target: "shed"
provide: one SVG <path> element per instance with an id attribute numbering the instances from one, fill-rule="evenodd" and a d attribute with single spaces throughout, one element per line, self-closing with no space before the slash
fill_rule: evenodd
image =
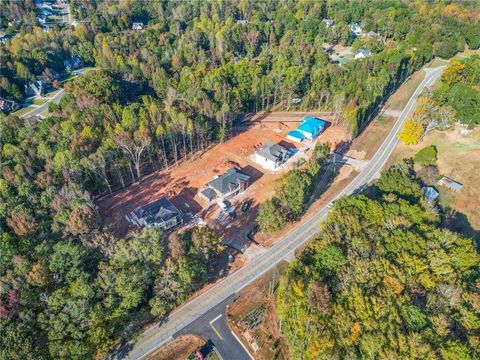
<path id="1" fill-rule="evenodd" d="M 437 183 L 438 184 L 449 188 L 455 191 L 458 191 L 462 189 L 463 187 L 464 186 L 460 183 L 450 178 L 446 177 L 442 177 Z"/>
<path id="2" fill-rule="evenodd" d="M 430 186 L 423 186 L 421 190 L 423 195 L 427 201 L 434 201 L 438 198 L 439 194 L 439 193 L 434 187 Z"/>

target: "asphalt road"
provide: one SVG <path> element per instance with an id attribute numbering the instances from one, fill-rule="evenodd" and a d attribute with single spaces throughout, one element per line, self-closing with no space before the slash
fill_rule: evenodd
<path id="1" fill-rule="evenodd" d="M 229 327 L 226 320 L 226 307 L 235 297 L 234 293 L 232 295 L 202 315 L 180 331 L 173 335 L 174 338 L 182 335 L 189 334 L 197 335 L 205 339 L 211 340 L 216 349 L 218 354 L 225 360 L 235 359 L 236 360 L 249 360 L 253 359 L 249 353 L 237 339 Z"/>
<path id="2" fill-rule="evenodd" d="M 23 118 L 27 118 L 35 116 L 40 114 L 47 110 L 50 103 L 52 102 L 58 104 L 63 95 L 65 91 L 64 89 L 60 89 L 54 96 L 47 101 L 41 105 L 22 115 L 21 117 Z M 83 68 L 73 71 L 72 74 L 76 76 L 83 74 L 90 69 L 86 68 Z"/>
<path id="3" fill-rule="evenodd" d="M 148 329 L 140 337 L 137 342 L 128 346 L 128 352 L 123 351 L 112 356 L 117 359 L 132 359 L 137 360 L 146 358 L 150 353 L 186 329 L 200 319 L 212 309 L 228 299 L 282 260 L 291 258 L 296 249 L 311 239 L 318 230 L 320 224 L 325 218 L 329 209 L 325 206 L 307 220 L 300 224 L 280 241 L 258 257 L 216 284 L 202 294 L 183 305 L 170 314 L 167 320 Z M 396 135 L 415 106 L 417 98 L 423 89 L 431 85 L 441 74 L 443 67 L 431 69 L 426 69 L 426 76 L 417 88 L 381 146 L 373 157 L 363 169 L 334 199 L 350 194 L 377 177 L 398 142 Z"/>

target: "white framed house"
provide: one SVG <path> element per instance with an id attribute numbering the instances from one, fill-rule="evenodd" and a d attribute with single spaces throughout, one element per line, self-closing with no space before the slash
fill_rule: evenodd
<path id="1" fill-rule="evenodd" d="M 266 169 L 271 170 L 276 170 L 287 161 L 290 155 L 287 149 L 280 145 L 274 143 L 268 140 L 264 145 L 255 152 L 255 161 L 260 165 Z"/>

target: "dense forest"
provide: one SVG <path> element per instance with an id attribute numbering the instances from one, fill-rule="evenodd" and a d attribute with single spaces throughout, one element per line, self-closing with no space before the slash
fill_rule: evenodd
<path id="1" fill-rule="evenodd" d="M 401 163 L 384 172 L 367 194 L 342 198 L 335 205 L 314 242 L 290 267 L 279 289 L 278 306 L 283 332 L 288 339 L 293 359 L 348 359 L 369 358 L 390 359 L 394 358 L 466 360 L 478 358 L 480 346 L 480 267 L 480 259 L 473 241 L 442 227 L 442 212 L 434 205 L 422 200 L 421 185 L 414 172 L 411 163 Z"/>
<path id="2" fill-rule="evenodd" d="M 198 229 L 166 243 L 161 232 L 149 230 L 131 233 L 127 239 L 118 239 L 103 226 L 93 199 L 140 181 L 146 173 L 170 166 L 193 152 L 229 137 L 235 118 L 243 112 L 273 109 L 323 109 L 338 112 L 338 118 L 355 136 L 368 121 L 374 108 L 411 73 L 435 56 L 449 58 L 466 47 L 475 48 L 480 44 L 479 10 L 474 1 L 448 5 L 443 2 L 357 1 L 274 2 L 242 1 L 121 1 L 70 0 L 71 10 L 77 26 L 59 26 L 45 33 L 35 25 L 35 7 L 30 0 L 2 2 L 0 26 L 16 36 L 0 46 L 0 96 L 24 101 L 24 86 L 35 79 L 52 80 L 55 73 L 66 72 L 64 61 L 77 56 L 95 69 L 70 81 L 59 104 L 51 104 L 49 116 L 40 121 L 1 115 L 0 241 L 0 334 L 1 357 L 7 359 L 75 359 L 100 358 L 121 339 L 127 338 L 153 316 L 162 316 L 212 277 L 211 259 L 219 250 L 219 239 L 206 229 Z M 370 58 L 341 65 L 331 63 L 322 47 L 323 43 L 362 46 L 364 39 L 354 37 L 347 25 L 357 21 L 367 31 L 376 31 L 380 37 Z M 278 199 L 294 216 L 302 212 L 302 205 L 294 203 L 292 196 Z M 302 177 L 305 195 L 313 179 L 294 171 L 290 177 Z M 145 31 L 130 30 L 135 20 L 146 23 Z M 321 19 L 335 19 L 335 24 L 328 28 Z M 295 97 L 304 98 L 300 105 L 291 104 Z"/>

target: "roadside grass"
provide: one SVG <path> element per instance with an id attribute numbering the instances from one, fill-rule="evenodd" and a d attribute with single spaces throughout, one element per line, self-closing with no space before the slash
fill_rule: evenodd
<path id="1" fill-rule="evenodd" d="M 44 104 L 47 100 L 43 99 L 35 99 L 33 102 L 34 105 L 40 105 Z M 45 95 L 48 96 L 50 95 Z"/>
<path id="2" fill-rule="evenodd" d="M 418 71 L 415 73 L 401 85 L 399 89 L 390 97 L 385 106 L 387 108 L 395 110 L 402 110 L 405 106 L 413 93 L 418 86 L 425 77 L 425 71 Z"/>
<path id="3" fill-rule="evenodd" d="M 30 111 L 35 109 L 36 108 L 31 106 L 27 106 L 25 107 L 20 109 L 16 111 L 11 113 L 10 115 L 17 116 L 19 117 L 22 116 Z"/>

